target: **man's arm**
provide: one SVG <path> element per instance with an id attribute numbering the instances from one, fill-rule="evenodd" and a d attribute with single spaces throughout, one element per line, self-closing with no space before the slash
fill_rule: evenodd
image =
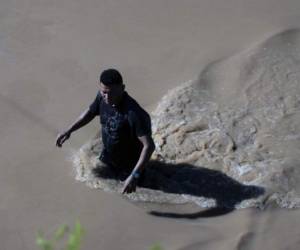
<path id="1" fill-rule="evenodd" d="M 126 180 L 123 188 L 122 193 L 130 193 L 135 191 L 136 189 L 137 182 L 137 178 L 135 178 L 133 174 L 136 173 L 140 174 L 143 170 L 146 164 L 149 160 L 151 156 L 155 149 L 155 145 L 151 136 L 149 135 L 145 135 L 137 138 L 142 142 L 143 146 L 139 159 L 135 167 L 132 172 L 132 173 Z"/>
<path id="2" fill-rule="evenodd" d="M 66 130 L 58 135 L 56 141 L 56 146 L 61 147 L 62 145 L 66 140 L 70 138 L 72 132 L 73 132 L 84 126 L 90 122 L 95 116 L 96 115 L 92 112 L 91 112 L 90 108 L 88 108 L 83 112 L 81 114 L 73 124 Z"/>

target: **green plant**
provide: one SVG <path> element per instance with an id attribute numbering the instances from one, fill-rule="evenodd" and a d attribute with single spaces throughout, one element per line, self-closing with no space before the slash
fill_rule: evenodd
<path id="1" fill-rule="evenodd" d="M 64 250 L 80 250 L 80 247 L 84 231 L 79 221 L 77 221 L 73 229 L 71 229 L 66 225 L 62 225 L 56 230 L 52 239 L 53 240 L 48 240 L 46 239 L 41 231 L 38 232 L 36 239 L 36 243 L 39 247 L 40 249 L 45 250 L 52 250 L 56 249 L 57 244 L 62 240 L 67 233 L 69 233 L 69 236 L 67 241 L 65 247 L 61 248 Z"/>
<path id="2" fill-rule="evenodd" d="M 163 249 L 160 245 L 156 244 L 149 249 L 151 250 L 163 250 Z"/>
<path id="3" fill-rule="evenodd" d="M 80 246 L 82 241 L 82 238 L 85 232 L 81 225 L 79 221 L 77 221 L 73 229 L 70 229 L 69 226 L 65 225 L 65 224 L 60 226 L 55 232 L 53 237 L 52 240 L 49 240 L 45 239 L 44 234 L 39 229 L 36 239 L 36 243 L 39 247 L 42 250 L 55 250 L 57 246 L 60 242 L 66 235 L 69 232 L 69 236 L 67 241 L 65 247 L 59 249 L 68 250 L 80 250 Z M 163 249 L 159 244 L 155 244 L 149 249 L 152 250 L 163 250 Z"/>

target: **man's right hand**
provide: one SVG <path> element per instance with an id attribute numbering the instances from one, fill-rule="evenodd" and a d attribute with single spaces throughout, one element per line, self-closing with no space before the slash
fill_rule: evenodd
<path id="1" fill-rule="evenodd" d="M 62 145 L 65 141 L 69 139 L 71 134 L 69 131 L 66 131 L 62 133 L 57 136 L 56 142 L 56 146 L 58 147 L 62 147 Z"/>

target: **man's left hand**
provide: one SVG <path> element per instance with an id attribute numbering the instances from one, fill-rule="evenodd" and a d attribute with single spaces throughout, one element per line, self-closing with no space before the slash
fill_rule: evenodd
<path id="1" fill-rule="evenodd" d="M 129 175 L 125 182 L 122 192 L 122 194 L 135 192 L 136 190 L 137 182 L 137 178 L 136 178 L 131 175 Z"/>

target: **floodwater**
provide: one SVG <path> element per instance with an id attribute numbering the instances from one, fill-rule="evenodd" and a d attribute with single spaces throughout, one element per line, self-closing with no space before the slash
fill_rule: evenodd
<path id="1" fill-rule="evenodd" d="M 45 1 L 27 0 L 23 1 L 1 1 L 0 6 L 0 70 L 1 74 L 0 95 L 1 132 L 0 221 L 0 233 L 1 249 L 35 249 L 35 234 L 40 229 L 50 235 L 62 222 L 72 225 L 78 217 L 87 232 L 82 249 L 148 249 L 156 242 L 168 249 L 299 249 L 299 211 L 274 208 L 271 203 L 264 211 L 256 209 L 243 209 L 221 216 L 203 215 L 193 219 L 169 219 L 149 215 L 146 210 L 129 202 L 121 194 L 109 193 L 96 189 L 91 189 L 76 180 L 70 156 L 98 132 L 98 122 L 94 121 L 76 133 L 59 149 L 55 147 L 56 134 L 66 128 L 95 97 L 99 72 L 107 67 L 117 67 L 123 74 L 128 92 L 148 110 L 152 110 L 167 91 L 182 83 L 196 78 L 210 62 L 233 55 L 283 30 L 297 26 L 300 20 L 300 1 L 257 0 L 205 1 L 83 1 Z M 165 208 L 173 212 L 188 212 L 179 206 Z M 200 212 L 194 207 L 190 207 L 190 213 Z"/>

